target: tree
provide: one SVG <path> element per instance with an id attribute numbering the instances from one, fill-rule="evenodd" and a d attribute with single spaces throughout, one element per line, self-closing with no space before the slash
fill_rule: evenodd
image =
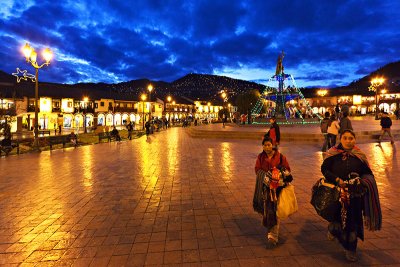
<path id="1" fill-rule="evenodd" d="M 257 89 L 253 89 L 251 90 L 241 94 L 236 98 L 236 102 L 235 103 L 238 108 L 238 112 L 241 114 L 247 114 L 254 106 L 259 99 L 260 97 L 260 93 Z"/>

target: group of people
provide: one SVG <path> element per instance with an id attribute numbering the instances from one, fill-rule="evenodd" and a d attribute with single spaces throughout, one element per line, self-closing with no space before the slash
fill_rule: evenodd
<path id="1" fill-rule="evenodd" d="M 364 240 L 364 223 L 367 219 L 365 201 L 372 201 L 367 197 L 372 194 L 368 190 L 377 191 L 375 180 L 366 156 L 356 145 L 356 136 L 345 113 L 339 125 L 337 121 L 335 115 L 325 114 L 329 124 L 328 128 L 334 128 L 328 131 L 335 138 L 329 139 L 329 149 L 323 155 L 324 159 L 321 166 L 321 172 L 326 182 L 336 186 L 340 191 L 340 201 L 341 209 L 327 227 L 327 239 L 332 240 L 338 240 L 344 249 L 346 259 L 351 262 L 357 261 L 357 238 Z M 266 237 L 267 247 L 272 248 L 278 245 L 280 220 L 277 215 L 278 204 L 282 190 L 293 181 L 290 165 L 286 157 L 279 151 L 278 147 L 280 140 L 280 131 L 275 118 L 271 118 L 271 127 L 262 140 L 262 151 L 257 157 L 255 165 L 256 182 L 253 200 L 253 209 L 262 215 L 262 223 L 267 229 Z M 378 197 L 374 199 L 377 208 L 378 219 L 376 225 L 367 224 L 369 230 L 381 230 L 381 214 L 379 201 Z M 341 136 L 339 144 L 335 144 L 337 135 Z"/>
<path id="2" fill-rule="evenodd" d="M 338 135 L 346 130 L 353 130 L 352 124 L 349 118 L 348 117 L 348 112 L 346 111 L 344 112 L 343 112 L 339 122 L 336 114 L 332 114 L 332 116 L 329 112 L 325 112 L 325 115 L 320 125 L 321 131 L 324 136 L 324 140 L 322 148 L 323 153 L 324 152 L 328 149 L 334 146 L 335 146 L 337 138 Z"/>

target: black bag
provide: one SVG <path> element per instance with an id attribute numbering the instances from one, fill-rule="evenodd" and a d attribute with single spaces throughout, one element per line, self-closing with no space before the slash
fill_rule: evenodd
<path id="1" fill-rule="evenodd" d="M 332 184 L 326 183 L 323 177 L 316 182 L 312 188 L 312 194 L 311 203 L 314 207 L 318 215 L 319 215 L 323 218 L 329 222 L 331 222 L 340 217 L 341 205 L 339 201 L 340 196 L 340 192 L 339 188 Z"/>

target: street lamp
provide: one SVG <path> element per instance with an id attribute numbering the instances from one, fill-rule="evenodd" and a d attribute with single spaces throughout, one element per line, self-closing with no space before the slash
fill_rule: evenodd
<path id="1" fill-rule="evenodd" d="M 88 97 L 84 97 L 83 101 L 84 103 L 83 111 L 84 115 L 84 133 L 87 133 L 87 126 L 86 115 L 87 111 L 88 99 L 89 101 Z"/>
<path id="2" fill-rule="evenodd" d="M 167 98 L 168 104 L 169 109 L 170 107 L 170 103 L 172 99 L 172 98 L 173 97 L 169 96 Z M 167 115 L 166 106 L 165 108 L 165 117 Z"/>
<path id="3" fill-rule="evenodd" d="M 149 92 L 149 116 L 150 120 L 152 118 L 151 115 L 151 93 L 153 89 L 153 87 L 150 83 L 147 88 Z"/>
<path id="4" fill-rule="evenodd" d="M 145 125 L 144 119 L 145 121 L 144 114 L 144 101 L 145 101 L 147 97 L 146 98 L 146 94 L 142 94 L 141 96 L 142 104 L 142 120 L 143 128 L 142 128 L 144 131 Z"/>
<path id="5" fill-rule="evenodd" d="M 375 93 L 375 106 L 376 104 L 375 111 L 375 119 L 378 120 L 378 109 L 379 111 L 378 102 L 378 91 L 380 86 L 384 83 L 385 79 L 381 77 L 379 78 L 375 78 L 371 80 L 371 86 L 368 87 L 369 91 L 374 91 Z"/>
<path id="6" fill-rule="evenodd" d="M 31 64 L 35 69 L 35 112 L 34 135 L 34 147 L 35 149 L 39 149 L 38 137 L 38 70 L 43 67 L 49 65 L 53 55 L 52 51 L 48 48 L 46 48 L 42 51 L 42 55 L 45 62 L 41 64 L 38 64 L 37 59 L 37 54 L 34 48 L 29 45 L 29 43 L 26 43 L 22 50 L 27 62 Z"/>
<path id="7" fill-rule="evenodd" d="M 207 103 L 208 109 L 208 120 L 207 118 L 208 123 L 211 123 L 211 113 L 210 115 L 211 111 L 210 109 L 211 103 L 209 102 Z"/>

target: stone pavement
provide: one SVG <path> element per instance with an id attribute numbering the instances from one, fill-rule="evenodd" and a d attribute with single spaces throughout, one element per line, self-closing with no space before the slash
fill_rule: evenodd
<path id="1" fill-rule="evenodd" d="M 131 141 L 109 143 L 1 158 L 0 165 L 0 265 L 41 266 L 158 266 L 162 265 L 207 266 L 338 266 L 346 264 L 341 247 L 335 242 L 326 240 L 327 223 L 317 216 L 313 208 L 309 203 L 311 187 L 320 176 L 322 157 L 317 144 L 283 144 L 280 151 L 286 154 L 292 168 L 300 211 L 282 223 L 280 245 L 273 249 L 265 249 L 265 231 L 260 222 L 260 217 L 252 209 L 252 199 L 255 181 L 254 169 L 255 159 L 261 148 L 260 142 L 252 140 L 225 140 L 190 138 L 181 127 L 153 134 L 151 142 L 146 142 L 145 137 Z M 400 164 L 395 147 L 386 142 L 379 146 L 373 143 L 359 145 L 369 157 L 370 163 L 377 178 L 383 212 L 383 230 L 376 232 L 366 232 L 365 242 L 359 242 L 360 265 L 400 265 L 400 203 L 396 200 L 400 191 Z"/>

